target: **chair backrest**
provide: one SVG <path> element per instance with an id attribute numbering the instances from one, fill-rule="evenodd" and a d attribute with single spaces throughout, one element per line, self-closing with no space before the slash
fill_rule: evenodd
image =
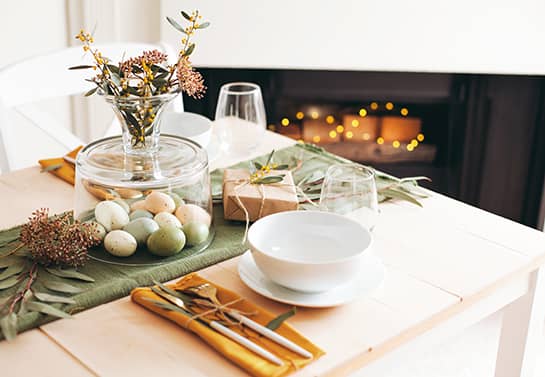
<path id="1" fill-rule="evenodd" d="M 7 115 L 8 110 L 14 110 L 20 113 L 35 126 L 44 131 L 49 136 L 65 147 L 67 151 L 84 143 L 67 129 L 59 125 L 50 115 L 26 105 L 43 100 L 83 93 L 95 86 L 91 83 L 84 80 L 94 74 L 89 70 L 67 70 L 71 66 L 87 64 L 92 64 L 92 56 L 88 53 L 84 53 L 81 47 L 72 47 L 44 55 L 33 57 L 0 69 L 0 168 L 3 173 L 10 171 L 10 164 L 16 145 L 15 141 L 10 139 L 10 122 Z M 167 53 L 170 59 L 176 58 L 166 45 L 130 43 L 116 44 L 95 45 L 104 55 L 117 63 L 123 58 L 138 56 L 145 50 L 157 49 Z M 25 105 L 25 110 L 20 109 L 21 105 Z M 178 104 L 178 109 L 183 105 Z"/>

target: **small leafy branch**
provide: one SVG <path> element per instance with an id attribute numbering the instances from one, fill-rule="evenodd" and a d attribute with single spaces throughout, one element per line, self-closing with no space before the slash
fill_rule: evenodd
<path id="1" fill-rule="evenodd" d="M 81 288 L 66 283 L 61 279 L 73 279 L 81 281 L 91 282 L 95 280 L 75 270 L 75 267 L 81 266 L 87 261 L 87 250 L 100 242 L 91 224 L 75 222 L 69 213 L 48 217 L 48 209 L 41 209 L 34 212 L 26 225 L 22 225 L 20 235 L 1 245 L 2 249 L 17 244 L 12 250 L 0 251 L 0 292 L 12 292 L 5 297 L 0 298 L 0 331 L 7 340 L 16 338 L 18 318 L 33 313 L 40 313 L 62 318 L 71 317 L 67 313 L 57 306 L 77 303 L 69 295 L 81 292 Z"/>
<path id="2" fill-rule="evenodd" d="M 267 162 L 263 165 L 258 162 L 253 162 L 252 171 L 250 178 L 250 184 L 272 184 L 281 182 L 284 179 L 285 175 L 270 175 L 271 171 L 276 170 L 284 170 L 288 168 L 288 164 L 283 164 L 279 165 L 273 162 L 273 158 L 275 151 L 274 149 L 267 158 Z"/>
<path id="3" fill-rule="evenodd" d="M 202 98 L 206 90 L 203 77 L 199 72 L 195 70 L 189 58 L 195 49 L 195 44 L 191 40 L 196 31 L 210 26 L 210 22 L 201 22 L 202 17 L 197 10 L 190 14 L 181 11 L 182 19 L 188 25 L 184 27 L 173 18 L 167 17 L 167 21 L 177 30 L 183 34 L 177 59 L 174 64 L 169 64 L 167 55 L 157 50 L 145 51 L 140 56 L 123 59 L 117 65 L 93 46 L 94 37 L 83 29 L 74 37 L 83 43 L 83 50 L 91 54 L 95 64 L 74 66 L 69 69 L 91 69 L 97 72 L 95 76 L 86 80 L 97 85 L 84 95 L 89 96 L 96 93 L 113 96 L 122 103 L 122 99 L 138 98 L 143 99 L 135 106 L 119 106 L 121 114 L 128 126 L 133 139 L 133 145 L 145 144 L 145 138 L 149 133 L 159 110 L 157 104 L 150 100 L 151 97 L 164 94 L 183 92 L 192 97 L 198 99 Z"/>

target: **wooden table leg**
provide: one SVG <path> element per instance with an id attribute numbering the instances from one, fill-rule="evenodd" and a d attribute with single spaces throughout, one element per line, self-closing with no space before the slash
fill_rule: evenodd
<path id="1" fill-rule="evenodd" d="M 543 325 L 545 317 L 545 266 L 541 268 L 531 274 L 528 293 L 518 299 L 505 308 L 496 364 L 495 377 L 532 377 L 536 359 L 538 344 L 543 338 Z"/>

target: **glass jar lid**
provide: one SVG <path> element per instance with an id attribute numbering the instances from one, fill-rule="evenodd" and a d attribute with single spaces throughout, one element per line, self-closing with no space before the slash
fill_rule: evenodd
<path id="1" fill-rule="evenodd" d="M 196 143 L 188 139 L 177 136 L 160 134 L 159 149 L 152 152 L 135 154 L 125 153 L 121 136 L 117 136 L 101 139 L 91 143 L 84 148 L 77 154 L 76 167 L 78 173 L 95 182 L 111 186 L 118 186 L 144 189 L 182 183 L 187 180 L 191 180 L 198 174 L 202 174 L 208 167 L 207 152 Z"/>

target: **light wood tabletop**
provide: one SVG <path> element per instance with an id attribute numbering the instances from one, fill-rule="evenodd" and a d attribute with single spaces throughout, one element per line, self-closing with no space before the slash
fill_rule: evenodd
<path id="1" fill-rule="evenodd" d="M 415 345 L 427 344 L 431 347 L 499 310 L 505 312 L 495 377 L 531 376 L 535 354 L 534 350 L 545 316 L 545 283 L 543 269 L 545 262 L 545 236 L 537 231 L 430 191 L 430 197 L 423 200 L 423 208 L 406 203 L 394 202 L 382 204 L 380 217 L 374 231 L 374 252 L 386 265 L 386 277 L 383 285 L 370 296 L 340 307 L 324 309 L 301 308 L 289 322 L 328 353 L 294 375 L 300 376 L 348 375 L 373 362 L 384 362 L 397 352 L 405 352 Z M 178 375 L 191 376 L 239 376 L 245 373 L 188 332 L 134 304 L 126 297 L 77 314 L 73 319 L 59 320 L 22 334 L 12 343 L 0 342 L 0 364 L 5 375 L 120 376 Z M 21 224 L 37 207 L 49 207 L 53 213 L 72 209 L 73 187 L 35 167 L 0 176 L 0 228 Z M 285 312 L 290 307 L 259 296 L 244 285 L 237 273 L 238 257 L 200 271 L 203 276 L 230 289 L 276 313 Z M 292 140 L 267 132 L 266 139 L 256 152 L 256 156 L 293 144 Z M 221 157 L 211 163 L 212 168 L 232 165 L 237 160 Z"/>

